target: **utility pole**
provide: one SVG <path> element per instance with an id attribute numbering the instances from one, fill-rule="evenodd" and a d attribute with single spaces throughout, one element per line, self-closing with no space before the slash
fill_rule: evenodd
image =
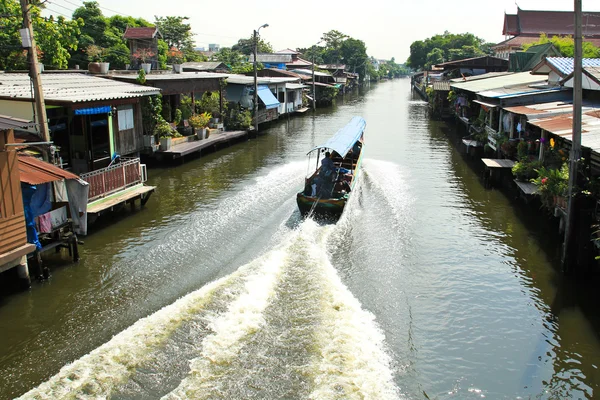
<path id="1" fill-rule="evenodd" d="M 257 84 L 257 52 L 258 38 L 258 34 L 257 30 L 254 30 L 253 37 L 254 47 L 253 51 L 254 55 L 254 61 L 253 65 L 254 73 L 254 95 L 253 99 L 254 117 L 254 121 L 255 133 L 258 133 L 258 97 L 257 93 L 258 89 Z"/>
<path id="2" fill-rule="evenodd" d="M 50 142 L 50 138 L 42 86 L 41 81 L 40 73 L 38 69 L 37 50 L 32 24 L 29 12 L 28 0 L 20 0 L 20 3 L 23 15 L 23 23 L 28 41 L 23 40 L 23 47 L 28 47 L 29 75 L 33 82 L 33 86 L 35 106 L 37 117 L 37 121 L 41 138 L 46 142 Z M 49 161 L 50 157 L 49 152 L 44 152 L 43 156 L 45 161 Z"/>
<path id="3" fill-rule="evenodd" d="M 257 54 L 258 40 L 259 32 L 261 28 L 265 28 L 269 26 L 268 24 L 262 24 L 258 29 L 254 30 L 253 36 L 254 48 L 254 61 L 253 65 L 254 71 L 254 102 L 253 106 L 254 110 L 254 115 L 255 133 L 258 133 L 258 96 L 257 91 L 258 93 L 257 76 Z"/>
<path id="4" fill-rule="evenodd" d="M 582 0 L 574 0 L 575 19 L 574 54 L 574 65 L 573 106 L 572 146 L 570 154 L 569 167 L 568 198 L 567 213 L 563 246 L 562 259 L 563 272 L 568 273 L 572 271 L 574 267 L 573 262 L 569 260 L 574 258 L 571 253 L 573 251 L 574 243 L 573 227 L 575 218 L 574 213 L 575 209 L 574 204 L 576 200 L 574 197 L 574 189 L 576 185 L 578 172 L 578 162 L 581 156 L 581 135 L 582 113 Z"/>
<path id="5" fill-rule="evenodd" d="M 312 68 L 312 93 L 313 97 L 312 101 L 313 111 L 317 110 L 316 109 L 316 100 L 315 81 L 315 64 L 314 66 L 315 60 L 315 46 L 313 46 Z"/>

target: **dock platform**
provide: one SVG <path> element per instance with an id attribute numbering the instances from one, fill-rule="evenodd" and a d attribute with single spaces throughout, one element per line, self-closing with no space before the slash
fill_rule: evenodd
<path id="1" fill-rule="evenodd" d="M 248 136 L 248 131 L 224 131 L 226 132 L 212 133 L 210 134 L 209 138 L 200 140 L 173 145 L 169 150 L 162 151 L 155 153 L 159 157 L 169 157 L 173 159 L 183 157 L 190 154 L 202 151 L 202 150 Z"/>
<path id="2" fill-rule="evenodd" d="M 137 185 L 109 196 L 99 199 L 88 204 L 87 208 L 87 212 L 90 217 L 97 216 L 106 211 L 112 211 L 115 206 L 128 202 L 134 205 L 135 200 L 140 199 L 141 205 L 145 204 L 150 196 L 155 190 L 155 186 L 148 186 L 141 184 Z"/>

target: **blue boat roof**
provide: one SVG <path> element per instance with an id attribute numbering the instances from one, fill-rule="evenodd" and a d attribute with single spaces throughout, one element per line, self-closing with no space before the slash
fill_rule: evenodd
<path id="1" fill-rule="evenodd" d="M 361 117 L 355 116 L 348 124 L 336 132 L 336 134 L 325 143 L 314 148 L 308 153 L 310 153 L 318 149 L 330 149 L 337 152 L 341 157 L 345 157 L 346 155 L 353 146 L 361 137 L 366 127 L 366 121 Z"/>

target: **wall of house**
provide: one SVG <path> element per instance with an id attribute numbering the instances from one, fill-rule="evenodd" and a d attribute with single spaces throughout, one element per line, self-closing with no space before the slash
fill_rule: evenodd
<path id="1" fill-rule="evenodd" d="M 0 193 L 0 261 L 0 269 L 5 262 L 14 261 L 12 260 L 3 260 L 2 256 L 18 248 L 27 244 L 27 240 L 24 213 L 20 185 L 18 162 L 16 152 L 9 147 L 7 150 L 0 150 L 0 186 L 2 190 Z M 0 131 L 0 149 L 4 149 L 4 144 L 14 142 L 14 137 L 12 131 Z"/>
<path id="2" fill-rule="evenodd" d="M 0 110 L 3 115 L 9 115 L 15 118 L 23 119 L 29 121 L 33 121 L 34 117 L 34 110 L 33 112 L 34 103 L 27 101 L 0 100 Z"/>

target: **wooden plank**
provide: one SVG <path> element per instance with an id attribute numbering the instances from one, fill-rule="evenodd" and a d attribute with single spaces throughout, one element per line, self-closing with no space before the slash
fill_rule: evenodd
<path id="1" fill-rule="evenodd" d="M 538 191 L 537 185 L 534 184 L 530 182 L 525 182 L 514 180 L 514 181 L 519 188 L 524 194 L 529 195 L 537 194 L 537 189 Z"/>
<path id="2" fill-rule="evenodd" d="M 119 204 L 135 198 L 149 192 L 153 192 L 156 188 L 153 186 L 139 186 L 124 191 L 108 197 L 89 204 L 87 210 L 88 214 L 95 214 L 115 206 Z"/>
<path id="3" fill-rule="evenodd" d="M 491 168 L 511 168 L 513 167 L 515 163 L 513 160 L 505 159 L 494 159 L 482 158 L 482 160 L 486 166 L 486 167 Z"/>
<path id="4" fill-rule="evenodd" d="M 208 139 L 200 140 L 192 142 L 187 142 L 173 146 L 168 150 L 161 152 L 161 153 L 173 155 L 174 157 L 178 157 L 193 153 L 217 144 L 226 142 L 247 135 L 247 131 L 230 131 L 232 132 L 212 133 Z"/>

